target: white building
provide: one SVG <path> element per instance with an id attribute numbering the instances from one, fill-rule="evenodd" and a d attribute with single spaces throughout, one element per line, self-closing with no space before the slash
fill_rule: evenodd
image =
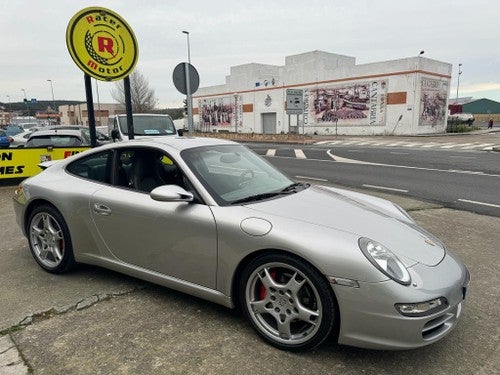
<path id="1" fill-rule="evenodd" d="M 304 132 L 308 134 L 334 134 L 357 135 L 437 133 L 445 131 L 452 65 L 419 56 L 396 60 L 356 65 L 355 58 L 321 51 L 315 51 L 286 57 L 284 66 L 267 65 L 252 63 L 232 67 L 224 85 L 200 88 L 193 97 L 193 110 L 195 126 L 202 131 L 219 132 L 223 131 L 238 132 L 272 133 Z M 300 97 L 295 97 L 289 106 L 305 107 L 303 113 L 288 115 L 286 111 L 287 90 L 298 90 Z"/>

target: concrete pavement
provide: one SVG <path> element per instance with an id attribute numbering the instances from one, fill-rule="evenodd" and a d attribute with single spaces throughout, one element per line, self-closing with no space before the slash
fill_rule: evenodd
<path id="1" fill-rule="evenodd" d="M 26 241 L 15 224 L 11 201 L 12 187 L 1 187 L 0 192 L 2 234 L 0 272 L 0 374 L 147 374 L 242 374 L 282 372 L 292 374 L 456 374 L 500 374 L 499 325 L 500 309 L 497 302 L 500 298 L 500 256 L 498 251 L 500 219 L 466 212 L 444 209 L 437 205 L 406 198 L 380 194 L 403 206 L 421 225 L 441 238 L 470 268 L 472 281 L 462 320 L 450 335 L 436 344 L 416 350 L 400 352 L 380 352 L 340 346 L 330 340 L 313 352 L 293 354 L 277 350 L 262 342 L 239 313 L 214 304 L 96 267 L 85 266 L 70 274 L 57 276 L 42 271 L 30 256 Z"/>

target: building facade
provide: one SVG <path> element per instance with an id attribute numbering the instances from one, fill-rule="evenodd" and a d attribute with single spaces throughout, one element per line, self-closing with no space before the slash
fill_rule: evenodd
<path id="1" fill-rule="evenodd" d="M 224 85 L 200 88 L 193 97 L 194 122 L 198 130 L 211 132 L 286 133 L 357 135 L 438 133 L 445 132 L 452 65 L 423 57 L 415 57 L 389 61 L 357 65 L 355 58 L 321 51 L 315 51 L 286 57 L 284 66 L 268 65 L 252 63 L 232 67 Z M 288 108 L 295 106 L 300 109 L 299 114 L 287 114 L 287 99 L 293 98 L 286 90 L 293 90 L 298 95 L 288 103 Z"/>
<path id="2" fill-rule="evenodd" d="M 59 106 L 59 112 L 61 115 L 61 125 L 89 125 L 87 103 L 84 102 L 80 104 Z M 94 113 L 96 126 L 107 126 L 108 122 L 108 116 L 125 113 L 125 108 L 121 104 L 109 103 L 94 103 Z"/>

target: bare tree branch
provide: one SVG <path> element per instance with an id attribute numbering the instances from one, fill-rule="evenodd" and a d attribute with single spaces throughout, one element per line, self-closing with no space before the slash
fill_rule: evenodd
<path id="1" fill-rule="evenodd" d="M 142 113 L 149 112 L 154 109 L 156 101 L 155 91 L 149 87 L 149 82 L 141 72 L 136 68 L 130 76 L 130 81 L 131 91 L 132 111 L 135 113 Z M 124 86 L 122 81 L 120 81 L 115 83 L 114 87 L 111 91 L 111 97 L 119 103 L 125 106 L 125 99 Z"/>

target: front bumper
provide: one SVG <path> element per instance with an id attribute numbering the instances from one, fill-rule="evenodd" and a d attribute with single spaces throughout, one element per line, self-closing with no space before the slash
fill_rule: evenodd
<path id="1" fill-rule="evenodd" d="M 456 325 L 461 315 L 464 305 L 465 293 L 470 277 L 466 267 L 448 253 L 441 263 L 434 267 L 430 267 L 418 264 L 409 269 L 412 279 L 412 285 L 404 286 L 392 280 L 376 283 L 365 283 L 359 282 L 359 288 L 347 287 L 339 285 L 332 285 L 337 297 L 340 311 L 340 323 L 339 343 L 343 344 L 372 349 L 381 349 L 400 350 L 416 348 L 428 345 L 446 336 Z M 397 303 L 414 303 L 427 301 L 444 296 L 448 300 L 448 305 L 445 309 L 430 315 L 419 317 L 410 317 L 401 315 L 394 306 Z"/>

